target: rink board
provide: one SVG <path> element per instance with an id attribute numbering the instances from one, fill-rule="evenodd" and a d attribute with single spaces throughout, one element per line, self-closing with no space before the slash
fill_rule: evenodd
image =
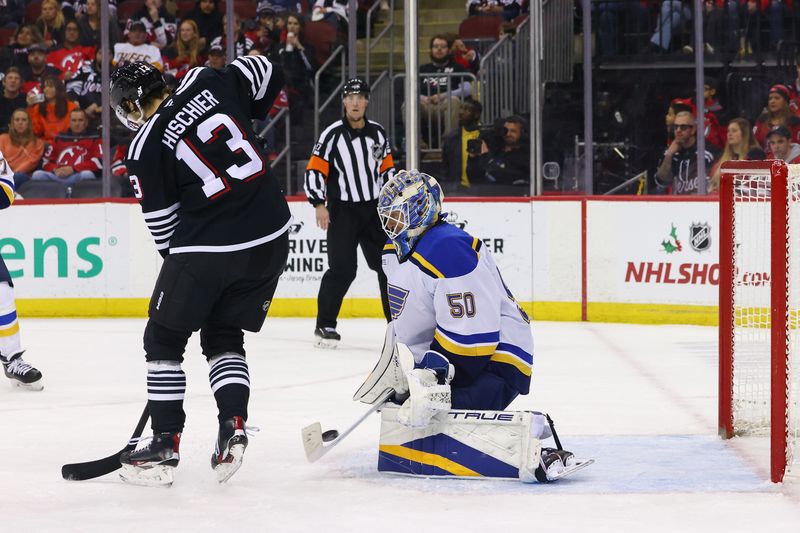
<path id="1" fill-rule="evenodd" d="M 449 221 L 482 240 L 485 249 L 491 251 L 516 299 L 538 320 L 578 320 L 665 323 L 716 324 L 718 276 L 718 203 L 714 201 L 643 197 L 611 198 L 495 198 L 447 200 L 445 206 Z M 3 213 L 0 251 L 13 277 L 21 316 L 145 316 L 150 293 L 161 263 L 136 203 L 128 201 L 37 201 L 21 201 Z M 316 316 L 316 293 L 327 265 L 325 232 L 316 227 L 313 208 L 301 198 L 289 201 L 293 219 L 290 235 L 290 256 L 270 311 L 274 316 Z M 341 317 L 380 317 L 376 276 L 359 252 L 358 273 L 341 311 Z"/>

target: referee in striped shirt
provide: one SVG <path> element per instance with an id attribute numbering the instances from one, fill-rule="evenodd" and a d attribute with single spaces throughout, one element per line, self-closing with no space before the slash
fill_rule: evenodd
<path id="1" fill-rule="evenodd" d="M 386 289 L 386 278 L 381 267 L 381 251 L 386 239 L 377 214 L 377 200 L 381 187 L 395 172 L 389 141 L 384 128 L 379 124 L 366 118 L 370 89 L 366 82 L 357 77 L 346 82 L 342 92 L 344 117 L 333 123 L 322 132 L 307 166 L 305 177 L 305 191 L 310 202 L 315 208 L 317 225 L 327 232 L 328 269 L 323 276 L 318 296 L 318 311 L 315 333 L 315 346 L 323 348 L 335 348 L 341 336 L 336 331 L 337 319 L 344 296 L 356 276 L 357 264 L 357 249 L 360 245 L 369 267 L 377 273 L 384 315 L 388 321 L 390 317 Z"/>

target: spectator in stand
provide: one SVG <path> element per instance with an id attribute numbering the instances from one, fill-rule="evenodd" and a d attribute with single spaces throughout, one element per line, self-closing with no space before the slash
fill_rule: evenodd
<path id="1" fill-rule="evenodd" d="M 312 13 L 311 20 L 316 22 L 322 20 L 328 22 L 337 28 L 338 33 L 346 35 L 348 30 L 348 15 L 347 10 L 348 0 L 316 0 L 312 8 Z"/>
<path id="2" fill-rule="evenodd" d="M 520 3 L 516 0 L 468 0 L 467 8 L 469 16 L 482 15 L 501 15 L 507 20 L 512 20 L 518 16 L 521 12 Z"/>
<path id="3" fill-rule="evenodd" d="M 136 22 L 140 22 L 144 25 L 147 35 L 147 41 L 160 50 L 165 48 L 175 40 L 177 30 L 177 26 L 175 17 L 169 13 L 164 5 L 163 0 L 145 0 L 145 3 L 140 10 L 136 11 L 127 22 L 125 34 L 129 32 L 132 25 Z"/>
<path id="4" fill-rule="evenodd" d="M 225 52 L 221 45 L 217 44 L 211 46 L 208 56 L 207 66 L 217 69 L 221 69 L 225 67 L 227 63 L 227 60 Z"/>
<path id="5" fill-rule="evenodd" d="M 42 43 L 35 43 L 30 46 L 28 50 L 28 64 L 20 69 L 23 80 L 22 90 L 26 93 L 42 89 L 42 83 L 45 78 L 51 76 L 62 78 L 62 72 L 58 69 L 47 64 L 46 58 L 47 54 L 47 47 Z M 29 106 L 36 102 L 32 99 L 27 102 Z"/>
<path id="6" fill-rule="evenodd" d="M 99 0 L 85 0 L 82 15 L 77 19 L 79 24 L 82 38 L 82 45 L 89 46 L 100 47 L 101 22 L 100 21 L 100 7 Z M 111 16 L 108 22 L 109 32 L 109 44 L 114 45 L 120 41 L 120 36 L 119 27 L 114 16 Z"/>
<path id="7" fill-rule="evenodd" d="M 431 129 L 430 133 L 432 141 L 438 141 L 438 132 L 443 131 L 442 125 L 443 121 L 446 130 L 457 125 L 461 99 L 472 95 L 472 86 L 468 79 L 456 76 L 441 76 L 441 74 L 464 73 L 468 71 L 453 61 L 450 52 L 450 44 L 444 35 L 435 35 L 430 42 L 430 53 L 431 63 L 420 66 L 420 119 L 424 129 L 430 124 Z"/>
<path id="8" fill-rule="evenodd" d="M 200 41 L 199 31 L 197 25 L 193 20 L 188 19 L 180 22 L 178 38 L 164 50 L 163 57 L 165 60 L 165 72 L 174 76 L 178 81 L 192 68 L 203 65 L 206 59 L 202 52 L 202 47 Z"/>
<path id="9" fill-rule="evenodd" d="M 303 12 L 302 4 L 296 0 L 268 0 L 268 3 L 270 3 L 274 9 L 276 13 L 282 14 L 292 12 L 299 13 Z M 259 4 L 263 3 L 263 0 Z"/>
<path id="10" fill-rule="evenodd" d="M 663 158 L 659 163 L 655 176 L 658 192 L 663 193 L 669 191 L 675 195 L 698 195 L 697 145 L 696 141 L 697 127 L 694 115 L 688 111 L 679 111 L 674 118 L 675 138 L 665 152 Z M 708 177 L 711 168 L 716 158 L 716 154 L 710 147 L 706 147 L 704 154 L 706 176 Z"/>
<path id="11" fill-rule="evenodd" d="M 79 20 L 85 16 L 90 10 L 88 6 L 91 0 L 62 0 L 61 5 L 64 15 L 66 19 L 74 19 Z M 117 9 L 117 0 L 108 0 L 109 15 L 112 19 L 116 19 Z M 99 8 L 99 3 L 95 6 Z"/>
<path id="12" fill-rule="evenodd" d="M 118 43 L 114 45 L 114 56 L 112 60 L 112 66 L 117 67 L 129 62 L 143 61 L 148 62 L 160 70 L 162 70 L 161 55 L 159 49 L 152 45 L 146 43 L 147 35 L 145 25 L 140 21 L 135 21 L 130 25 L 127 36 L 128 42 Z"/>
<path id="13" fill-rule="evenodd" d="M 715 150 L 719 151 L 723 149 L 725 145 L 725 140 L 727 133 L 727 128 L 721 125 L 715 113 L 706 108 L 704 119 L 704 133 L 706 144 L 712 146 Z M 697 108 L 692 98 L 676 98 L 671 101 L 669 109 L 665 119 L 668 132 L 667 139 L 667 146 L 671 143 L 674 138 L 674 130 L 672 123 L 676 114 L 681 111 L 689 111 L 695 117 L 697 113 Z"/>
<path id="14" fill-rule="evenodd" d="M 608 1 L 592 2 L 592 10 L 593 18 L 597 23 L 597 35 L 598 53 L 602 56 L 615 56 L 622 52 L 619 42 L 619 38 L 621 34 L 620 26 L 629 31 L 633 31 L 637 33 L 643 32 L 647 24 L 648 14 L 646 2 L 638 0 L 614 0 Z"/>
<path id="15" fill-rule="evenodd" d="M 277 24 L 281 17 L 277 16 L 275 9 L 270 2 L 263 0 L 258 4 L 257 11 L 258 17 L 257 26 L 246 34 L 263 53 L 272 60 L 277 54 L 282 45 L 281 41 L 282 25 Z"/>
<path id="16" fill-rule="evenodd" d="M 246 36 L 241 30 L 241 20 L 238 14 L 234 13 L 234 22 L 233 26 L 234 34 L 234 57 L 239 57 L 247 55 L 250 50 L 254 47 L 253 41 Z M 211 42 L 211 46 L 219 46 L 224 50 L 228 49 L 225 35 L 224 33 Z M 227 23 L 227 18 L 223 15 L 223 29 Z"/>
<path id="17" fill-rule="evenodd" d="M 101 74 L 103 62 L 102 59 L 103 56 L 102 49 L 97 49 L 94 60 L 90 63 L 84 63 L 78 72 L 66 82 L 66 87 L 68 98 L 77 102 L 80 108 L 85 110 L 90 121 L 90 126 L 94 128 L 98 128 L 101 120 L 102 106 L 102 93 Z"/>
<path id="18" fill-rule="evenodd" d="M 22 22 L 24 18 L 25 6 L 25 0 L 5 0 L 3 7 L 0 11 L 0 28 L 17 28 Z"/>
<path id="19" fill-rule="evenodd" d="M 480 65 L 480 55 L 475 49 L 467 47 L 462 39 L 455 35 L 452 39 L 447 39 L 452 43 L 451 50 L 452 58 L 454 62 L 460 65 L 466 70 L 475 74 L 479 71 Z"/>
<path id="20" fill-rule="evenodd" d="M 95 47 L 91 46 L 85 46 L 81 44 L 82 40 L 78 23 L 73 20 L 69 20 L 65 25 L 63 45 L 48 53 L 46 60 L 47 64 L 59 69 L 63 72 L 63 76 L 65 80 L 71 79 L 84 64 L 92 62 L 95 56 Z"/>
<path id="21" fill-rule="evenodd" d="M 27 66 L 28 48 L 33 44 L 42 42 L 42 37 L 35 25 L 30 24 L 26 24 L 18 27 L 13 40 L 10 44 L 3 48 L 0 54 L 0 69 L 4 70 L 11 66 L 22 67 Z"/>
<path id="22" fill-rule="evenodd" d="M 19 69 L 15 67 L 11 67 L 5 71 L 5 75 L 2 81 L 3 87 L 3 93 L 0 99 L 0 132 L 5 132 L 11 118 L 12 113 L 17 109 L 26 107 L 26 98 L 25 93 L 21 91 L 22 79 Z"/>
<path id="23" fill-rule="evenodd" d="M 31 179 L 35 181 L 55 181 L 70 186 L 82 181 L 95 179 L 102 166 L 101 141 L 100 136 L 95 132 L 88 131 L 88 118 L 82 109 L 73 109 L 70 114 L 70 125 L 68 130 L 58 135 L 47 149 L 43 160 L 42 169 L 33 172 Z"/>
<path id="24" fill-rule="evenodd" d="M 752 135 L 752 128 L 750 122 L 744 118 L 734 118 L 729 124 L 727 130 L 727 143 L 723 152 L 712 170 L 709 185 L 709 192 L 713 192 L 719 189 L 720 172 L 722 163 L 732 160 L 764 160 L 766 156 L 765 152 L 759 147 Z"/>
<path id="25" fill-rule="evenodd" d="M 474 170 L 475 166 L 468 165 L 468 161 L 480 157 L 481 152 L 480 127 L 479 119 L 482 113 L 482 105 L 477 101 L 471 98 L 467 98 L 462 102 L 459 114 L 459 127 L 447 133 L 443 139 L 442 161 L 444 166 L 444 174 L 446 179 L 441 185 L 446 185 L 448 189 L 468 189 L 473 181 L 482 181 L 483 173 L 470 175 L 468 170 Z"/>
<path id="26" fill-rule="evenodd" d="M 512 116 L 505 119 L 502 130 L 497 132 L 494 140 L 482 140 L 480 147 L 480 156 L 476 158 L 469 158 L 467 164 L 467 172 L 469 176 L 482 176 L 485 183 L 501 185 L 527 186 L 530 182 L 530 149 L 524 138 L 525 125 L 523 119 L 517 116 Z"/>
<path id="27" fill-rule="evenodd" d="M 662 0 L 660 7 L 660 12 L 657 19 L 657 27 L 650 41 L 652 47 L 655 52 L 665 52 L 671 49 L 673 36 L 682 26 L 692 20 L 692 15 L 691 2 L 678 0 Z"/>
<path id="28" fill-rule="evenodd" d="M 765 44 L 772 50 L 777 49 L 778 42 L 784 39 L 785 30 L 784 23 L 786 19 L 792 18 L 791 9 L 793 5 L 793 0 L 742 0 L 743 7 L 744 29 L 746 40 L 740 51 L 740 56 L 748 55 L 754 50 L 761 50 Z M 766 44 L 763 38 L 764 28 L 768 28 L 768 41 Z"/>
<path id="29" fill-rule="evenodd" d="M 30 116 L 34 133 L 50 145 L 58 134 L 67 130 L 70 125 L 70 112 L 78 106 L 67 98 L 64 84 L 58 77 L 52 76 L 44 79 L 43 86 L 44 101 L 29 107 L 28 111 Z"/>
<path id="30" fill-rule="evenodd" d="M 739 50 L 740 20 L 740 12 L 741 8 L 739 0 L 704 0 L 704 32 L 706 43 L 706 51 L 710 53 L 721 52 L 725 54 L 734 54 Z"/>
<path id="31" fill-rule="evenodd" d="M 318 67 L 313 47 L 306 42 L 304 33 L 305 23 L 301 15 L 297 12 L 288 14 L 286 23 L 287 31 L 284 43 L 279 54 L 285 77 L 291 117 L 293 125 L 299 125 L 303 123 L 304 109 L 313 108 L 313 83 L 314 75 Z"/>
<path id="32" fill-rule="evenodd" d="M 16 188 L 31 178 L 30 174 L 40 166 L 45 146 L 44 142 L 36 137 L 32 130 L 30 117 L 25 109 L 15 109 L 8 123 L 8 133 L 0 134 L 0 149 L 14 172 L 14 177 Z"/>
<path id="33" fill-rule="evenodd" d="M 792 142 L 791 133 L 785 126 L 776 126 L 770 130 L 767 137 L 769 146 L 768 159 L 779 159 L 791 164 L 795 164 L 800 163 L 800 144 Z"/>
<path id="34" fill-rule="evenodd" d="M 41 34 L 48 49 L 54 49 L 64 42 L 65 18 L 62 12 L 60 4 L 57 0 L 43 0 L 40 9 L 40 15 L 35 24 Z"/>
<path id="35" fill-rule="evenodd" d="M 224 28 L 222 21 L 223 14 L 218 10 L 217 5 L 219 0 L 198 0 L 194 9 L 187 14 L 185 20 L 193 20 L 197 25 L 201 41 L 201 46 L 203 50 L 209 49 L 211 41 L 222 35 Z"/>
<path id="36" fill-rule="evenodd" d="M 757 119 L 755 127 L 755 136 L 756 140 L 763 149 L 768 149 L 766 135 L 773 127 L 781 125 L 787 127 L 790 131 L 792 135 L 792 141 L 796 142 L 800 141 L 800 118 L 792 112 L 790 105 L 793 96 L 790 88 L 784 85 L 780 84 L 771 87 L 769 94 L 766 108 Z"/>

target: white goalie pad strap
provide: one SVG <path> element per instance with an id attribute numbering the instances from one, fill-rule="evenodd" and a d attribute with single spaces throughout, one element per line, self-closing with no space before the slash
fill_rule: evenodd
<path id="1" fill-rule="evenodd" d="M 437 414 L 427 427 L 419 429 L 411 428 L 400 423 L 397 418 L 399 407 L 388 405 L 383 408 L 379 452 L 378 470 L 383 472 L 425 477 L 448 477 L 478 479 L 492 478 L 517 479 L 527 482 L 535 481 L 534 473 L 540 462 L 541 446 L 540 440 L 533 435 L 537 416 L 544 418 L 541 414 L 524 411 L 489 411 L 451 410 Z"/>
<path id="2" fill-rule="evenodd" d="M 353 400 L 372 405 L 389 389 L 393 389 L 400 398 L 408 394 L 408 387 L 405 375 L 400 364 L 398 348 L 395 339 L 393 323 L 390 322 L 387 326 L 384 343 L 379 361 L 353 396 Z"/>

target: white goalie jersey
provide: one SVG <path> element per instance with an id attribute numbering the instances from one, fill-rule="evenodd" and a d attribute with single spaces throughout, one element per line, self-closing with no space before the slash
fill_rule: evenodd
<path id="1" fill-rule="evenodd" d="M 383 249 L 383 267 L 388 280 L 388 297 L 397 341 L 407 345 L 418 363 L 426 352 L 432 350 L 445 356 L 456 368 L 453 387 L 468 386 L 483 372 L 491 372 L 501 377 L 521 395 L 529 392 L 533 355 L 533 341 L 528 317 L 505 285 L 493 258 L 480 240 L 453 226 L 441 221 L 426 231 L 406 261 L 399 262 L 393 242 L 389 241 Z"/>

